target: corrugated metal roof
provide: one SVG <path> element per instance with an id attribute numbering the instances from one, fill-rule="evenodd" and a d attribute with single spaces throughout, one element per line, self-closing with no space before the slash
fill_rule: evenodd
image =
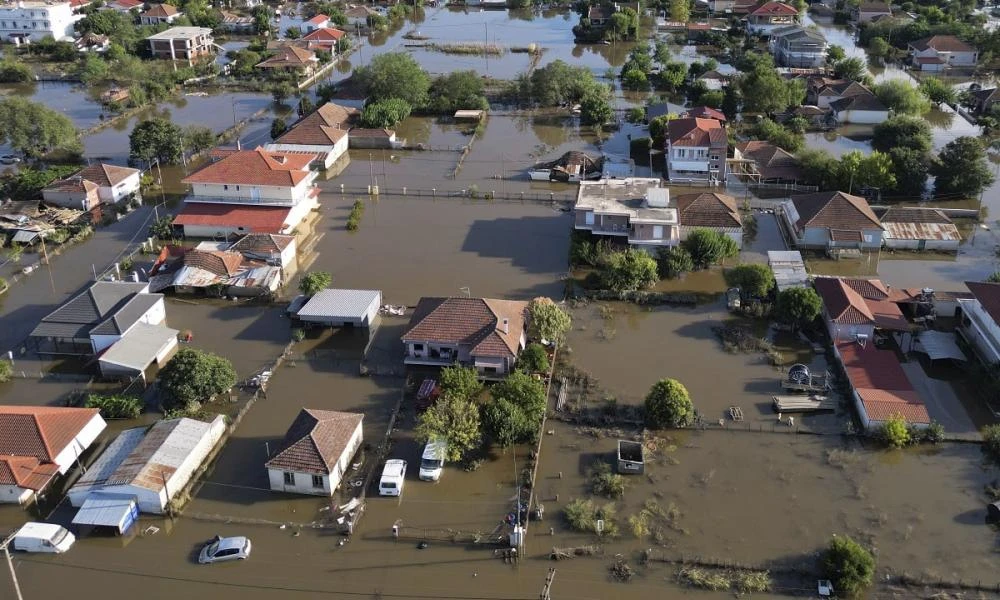
<path id="1" fill-rule="evenodd" d="M 100 456 L 77 481 L 70 490 L 70 494 L 87 491 L 98 488 L 104 484 L 108 478 L 120 465 L 142 440 L 147 430 L 145 426 L 122 431 Z"/>
<path id="2" fill-rule="evenodd" d="M 99 358 L 99 362 L 112 364 L 140 371 L 144 371 L 146 367 L 156 360 L 156 357 L 165 346 L 176 340 L 179 331 L 164 326 L 139 323 L 125 334 L 121 339 L 116 342 Z"/>
<path id="3" fill-rule="evenodd" d="M 796 287 L 805 287 L 808 282 L 808 274 L 803 260 L 799 251 L 768 251 L 768 263 L 774 275 L 778 291 Z"/>
<path id="4" fill-rule="evenodd" d="M 325 289 L 314 295 L 298 312 L 299 318 L 310 317 L 318 317 L 334 319 L 361 319 L 372 304 L 380 302 L 382 292 L 374 290 Z"/>
<path id="5" fill-rule="evenodd" d="M 886 232 L 885 237 L 889 239 L 920 240 L 949 241 L 961 242 L 961 236 L 957 226 L 951 223 L 893 222 L 883 222 L 883 226 Z"/>
<path id="6" fill-rule="evenodd" d="M 108 478 L 107 485 L 132 485 L 159 492 L 173 474 L 183 463 L 211 428 L 212 424 L 186 418 L 159 421 L 152 426 L 144 438 L 133 451 Z"/>
<path id="7" fill-rule="evenodd" d="M 106 495 L 93 495 L 87 498 L 73 519 L 72 523 L 78 525 L 85 525 L 114 527 L 120 530 L 125 530 L 129 526 L 130 515 L 135 511 L 136 497 L 110 494 Z"/>

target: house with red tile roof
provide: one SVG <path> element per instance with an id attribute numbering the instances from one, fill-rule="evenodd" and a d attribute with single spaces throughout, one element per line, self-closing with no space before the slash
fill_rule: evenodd
<path id="1" fill-rule="evenodd" d="M 742 248 L 743 226 L 735 198 L 729 195 L 715 192 L 701 192 L 674 196 L 672 204 L 676 207 L 680 226 L 680 241 L 685 240 L 690 233 L 697 229 L 709 229 L 723 234 L 733 239 Z"/>
<path id="2" fill-rule="evenodd" d="M 319 169 L 328 169 L 342 156 L 347 152 L 349 145 L 349 129 L 360 112 L 356 109 L 332 103 L 327 103 L 300 120 L 272 143 L 265 146 L 268 151 L 316 152 L 317 158 L 312 167 Z"/>
<path id="3" fill-rule="evenodd" d="M 322 27 L 313 30 L 298 40 L 297 43 L 304 43 L 306 48 L 314 51 L 323 50 L 331 53 L 335 57 L 337 53 L 338 42 L 346 35 L 344 31 L 338 29 L 327 27 Z"/>
<path id="4" fill-rule="evenodd" d="M 456 363 L 476 368 L 481 377 L 489 379 L 501 378 L 511 372 L 526 341 L 527 302 L 479 298 L 453 297 L 426 297 L 420 299 L 414 311 L 407 330 L 402 337 L 405 348 L 405 365 L 449 366 Z"/>
<path id="5" fill-rule="evenodd" d="M 837 191 L 798 195 L 780 205 L 782 221 L 797 248 L 834 250 L 843 249 L 876 249 L 882 245 L 883 226 L 864 198 Z"/>
<path id="6" fill-rule="evenodd" d="M 734 158 L 741 167 L 741 171 L 755 180 L 764 183 L 782 183 L 795 184 L 803 179 L 803 174 L 800 163 L 796 157 L 786 150 L 767 141 L 757 140 L 753 140 L 737 144 L 734 149 Z"/>
<path id="7" fill-rule="evenodd" d="M 332 496 L 350 467 L 351 462 L 363 442 L 363 414 L 303 408 L 291 425 L 275 455 L 265 462 L 271 489 L 275 491 L 324 496 Z"/>
<path id="8" fill-rule="evenodd" d="M 955 315 L 958 320 L 957 332 L 975 351 L 981 361 L 988 365 L 1000 365 L 1000 283 L 976 282 L 965 282 L 974 298 L 958 298 L 959 308 Z"/>
<path id="9" fill-rule="evenodd" d="M 270 72 L 285 72 L 300 78 L 306 78 L 310 76 L 316 71 L 319 61 L 314 51 L 292 44 L 282 44 L 274 49 L 274 54 L 255 65 L 255 69 L 261 69 Z"/>
<path id="10" fill-rule="evenodd" d="M 317 152 L 284 150 L 276 151 L 260 147 L 254 150 L 232 151 L 213 155 L 214 160 L 182 181 L 191 186 L 191 193 L 185 200 L 185 205 L 174 220 L 174 225 L 182 230 L 183 235 L 193 237 L 225 238 L 253 233 L 289 234 L 318 204 L 319 191 L 315 184 L 317 173 L 309 168 L 318 158 Z"/>
<path id="11" fill-rule="evenodd" d="M 128 13 L 133 10 L 141 10 L 144 5 L 144 0 L 114 0 L 107 3 L 99 10 L 114 10 L 123 13 Z"/>
<path id="12" fill-rule="evenodd" d="M 906 420 L 909 425 L 925 429 L 931 421 L 926 405 L 909 380 L 894 351 L 878 348 L 870 341 L 843 341 L 835 344 L 833 352 L 843 367 L 852 389 L 852 397 L 862 423 L 866 430 L 877 429 L 889 419 L 898 416 Z"/>
<path id="13" fill-rule="evenodd" d="M 727 121 L 725 114 L 718 110 L 707 106 L 699 106 L 687 110 L 682 116 L 706 119 L 714 119 L 723 123 Z"/>
<path id="14" fill-rule="evenodd" d="M 903 298 L 877 279 L 817 277 L 812 284 L 823 303 L 823 316 L 830 337 L 835 341 L 863 339 L 874 340 L 877 331 L 893 336 L 901 347 L 908 349 L 912 338 L 912 327 L 901 311 L 896 301 Z"/>
<path id="15" fill-rule="evenodd" d="M 888 2 L 881 1 L 862 1 L 856 5 L 850 7 L 851 19 L 854 23 L 868 23 L 884 17 L 892 17 L 892 9 Z"/>
<path id="16" fill-rule="evenodd" d="M 101 203 L 117 203 L 139 192 L 141 172 L 137 169 L 102 163 L 95 163 L 65 178 L 53 182 L 42 189 L 43 200 L 49 204 L 88 211 Z"/>
<path id="17" fill-rule="evenodd" d="M 140 24 L 147 25 L 171 24 L 184 14 L 174 6 L 164 3 L 152 5 L 150 9 L 140 14 Z"/>
<path id="18" fill-rule="evenodd" d="M 81 408 L 23 406 L 0 406 L 0 502 L 24 504 L 41 492 L 59 475 L 66 474 L 106 427 L 97 409 Z"/>
<path id="19" fill-rule="evenodd" d="M 726 162 L 728 146 L 728 139 L 724 123 L 713 118 L 684 117 L 668 121 L 666 139 L 666 158 L 668 179 L 672 181 L 697 181 L 724 182 L 726 178 Z"/>
<path id="20" fill-rule="evenodd" d="M 773 0 L 769 0 L 761 3 L 751 9 L 745 18 L 745 23 L 747 31 L 752 34 L 766 34 L 776 28 L 795 24 L 799 22 L 799 11 L 794 6 Z"/>
<path id="21" fill-rule="evenodd" d="M 978 51 L 971 45 L 952 35 L 937 35 L 915 41 L 908 44 L 912 64 L 916 69 L 926 72 L 941 72 L 955 67 L 966 68 L 972 68 L 976 66 L 978 59 Z"/>
<path id="22" fill-rule="evenodd" d="M 324 14 L 318 14 L 303 22 L 302 29 L 305 32 L 312 32 L 324 28 L 329 27 L 330 23 L 330 18 Z"/>

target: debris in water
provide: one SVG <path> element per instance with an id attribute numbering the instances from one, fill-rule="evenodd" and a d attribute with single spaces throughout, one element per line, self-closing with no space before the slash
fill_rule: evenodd
<path id="1" fill-rule="evenodd" d="M 426 549 L 429 545 L 427 541 L 422 541 L 418 543 L 417 548 L 423 550 L 421 549 Z"/>
<path id="2" fill-rule="evenodd" d="M 284 524 L 283 524 L 279 526 L 279 529 L 282 530 L 286 529 L 287 526 Z"/>

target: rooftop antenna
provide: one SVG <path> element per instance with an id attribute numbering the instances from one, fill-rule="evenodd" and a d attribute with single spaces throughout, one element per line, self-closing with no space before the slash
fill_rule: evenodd
<path id="1" fill-rule="evenodd" d="M 458 289 L 460 290 L 459 291 L 466 296 L 466 297 L 471 298 L 471 291 L 469 287 L 462 287 Z"/>

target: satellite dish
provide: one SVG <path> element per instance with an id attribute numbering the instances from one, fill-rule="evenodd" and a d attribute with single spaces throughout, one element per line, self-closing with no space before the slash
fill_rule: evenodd
<path id="1" fill-rule="evenodd" d="M 808 384 L 811 378 L 808 366 L 801 364 L 794 364 L 789 370 L 788 377 L 789 381 L 800 384 Z"/>

